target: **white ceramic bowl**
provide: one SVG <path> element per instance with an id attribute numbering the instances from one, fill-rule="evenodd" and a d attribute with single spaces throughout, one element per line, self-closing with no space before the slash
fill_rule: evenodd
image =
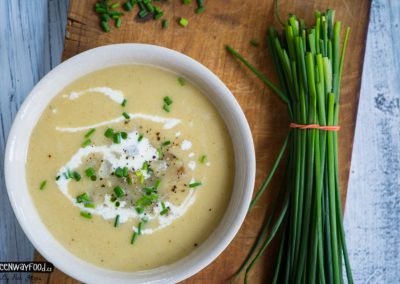
<path id="1" fill-rule="evenodd" d="M 49 261 L 65 273 L 83 282 L 96 283 L 176 283 L 193 275 L 213 261 L 229 244 L 239 229 L 245 217 L 252 195 L 255 173 L 255 156 L 252 136 L 246 119 L 239 105 L 229 90 L 216 75 L 196 61 L 178 52 L 169 49 L 151 45 L 139 44 L 117 44 L 97 48 L 84 52 L 64 62 L 47 74 L 33 89 L 21 107 L 11 129 L 8 139 L 5 157 L 5 172 L 6 184 L 10 201 L 19 222 L 25 233 L 36 249 Z M 42 222 L 30 196 L 25 177 L 25 166 L 30 135 L 42 112 L 54 96 L 58 94 L 62 89 L 76 79 L 94 71 L 107 67 L 122 64 L 148 64 L 164 68 L 183 75 L 200 88 L 220 112 L 229 130 L 233 143 L 235 159 L 235 174 L 233 194 L 226 212 L 220 224 L 201 246 L 188 256 L 174 263 L 151 270 L 130 273 L 107 270 L 93 265 L 77 257 L 64 248 L 52 235 Z"/>

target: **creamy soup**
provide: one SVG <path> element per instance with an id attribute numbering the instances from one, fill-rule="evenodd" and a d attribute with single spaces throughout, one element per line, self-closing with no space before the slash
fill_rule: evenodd
<path id="1" fill-rule="evenodd" d="M 58 241 L 75 255 L 98 266 L 119 271 L 135 271 L 149 269 L 169 264 L 187 255 L 201 245 L 219 224 L 230 199 L 233 181 L 234 165 L 231 141 L 225 125 L 212 103 L 193 85 L 182 77 L 162 69 L 141 65 L 121 65 L 94 72 L 75 81 L 60 92 L 46 108 L 31 135 L 27 163 L 27 182 L 36 207 L 44 223 Z"/>

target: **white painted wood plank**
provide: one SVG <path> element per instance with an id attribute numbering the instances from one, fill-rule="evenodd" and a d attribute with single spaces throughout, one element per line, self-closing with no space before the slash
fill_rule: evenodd
<path id="1" fill-rule="evenodd" d="M 373 0 L 367 42 L 355 138 L 345 217 L 345 225 L 350 256 L 355 283 L 400 283 L 400 129 L 400 61 L 400 0 Z"/>
<path id="2" fill-rule="evenodd" d="M 0 0 L 0 7 L 0 126 L 0 207 L 0 261 L 27 261 L 33 258 L 33 248 L 18 225 L 7 197 L 3 173 L 4 150 L 9 129 L 19 107 L 36 82 L 52 68 L 60 62 L 67 16 L 68 0 L 52 0 L 48 1 L 42 0 L 24 0 L 13 1 Z"/>

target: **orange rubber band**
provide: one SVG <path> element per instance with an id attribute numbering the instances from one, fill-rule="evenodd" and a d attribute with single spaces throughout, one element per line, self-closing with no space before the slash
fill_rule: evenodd
<path id="1" fill-rule="evenodd" d="M 305 129 L 314 129 L 330 131 L 338 131 L 340 130 L 340 126 L 322 126 L 317 124 L 301 125 L 303 124 L 290 123 L 290 125 L 288 125 L 292 128 Z"/>

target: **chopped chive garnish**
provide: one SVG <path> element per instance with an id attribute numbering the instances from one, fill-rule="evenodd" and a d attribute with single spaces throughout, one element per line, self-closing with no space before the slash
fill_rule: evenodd
<path id="1" fill-rule="evenodd" d="M 162 159 L 163 157 L 164 156 L 162 151 L 161 148 L 158 148 L 157 151 L 158 159 Z"/>
<path id="2" fill-rule="evenodd" d="M 89 178 L 93 181 L 96 181 L 97 180 L 97 176 L 95 175 L 94 175 Z"/>
<path id="3" fill-rule="evenodd" d="M 92 143 L 91 139 L 88 139 L 84 141 L 81 145 L 82 148 L 84 148 L 88 146 Z"/>
<path id="4" fill-rule="evenodd" d="M 114 130 L 111 128 L 109 128 L 105 131 L 104 136 L 108 138 L 112 138 L 114 134 Z"/>
<path id="5" fill-rule="evenodd" d="M 181 26 L 186 27 L 188 25 L 189 21 L 188 20 L 184 18 L 180 18 L 179 23 Z"/>
<path id="6" fill-rule="evenodd" d="M 200 162 L 200 163 L 204 164 L 207 160 L 207 156 L 206 155 L 202 155 L 199 160 Z"/>
<path id="7" fill-rule="evenodd" d="M 141 235 L 142 227 L 142 223 L 141 221 L 138 225 L 138 235 Z"/>
<path id="8" fill-rule="evenodd" d="M 118 200 L 116 203 L 115 201 L 115 206 L 118 207 L 120 206 L 120 202 Z"/>
<path id="9" fill-rule="evenodd" d="M 120 16 L 116 15 L 114 15 L 111 17 L 115 20 L 120 19 Z"/>
<path id="10" fill-rule="evenodd" d="M 164 29 L 168 28 L 169 25 L 168 20 L 164 19 L 163 18 L 161 25 L 162 25 L 162 29 Z"/>
<path id="11" fill-rule="evenodd" d="M 39 189 L 42 190 L 46 187 L 47 181 L 48 180 L 43 180 L 40 184 L 40 185 Z"/>
<path id="12" fill-rule="evenodd" d="M 125 140 L 126 138 L 127 140 L 128 134 L 125 132 L 121 132 L 120 135 L 121 133 L 121 138 Z"/>
<path id="13" fill-rule="evenodd" d="M 128 175 L 126 179 L 128 185 L 132 185 L 133 183 L 132 178 Z"/>
<path id="14" fill-rule="evenodd" d="M 120 144 L 121 142 L 121 133 L 114 133 L 113 136 L 113 142 L 116 144 Z"/>
<path id="15" fill-rule="evenodd" d="M 119 177 L 123 177 L 124 176 L 124 172 L 123 168 L 118 167 L 115 171 L 115 173 L 114 171 L 115 176 Z"/>
<path id="16" fill-rule="evenodd" d="M 87 219 L 92 219 L 92 214 L 88 212 L 81 211 L 80 213 L 80 217 L 81 216 Z"/>
<path id="17" fill-rule="evenodd" d="M 177 79 L 179 83 L 181 86 L 185 86 L 186 84 L 186 80 L 182 77 L 178 77 Z"/>
<path id="18" fill-rule="evenodd" d="M 163 98 L 164 103 L 169 106 L 170 105 L 173 103 L 172 99 L 170 97 L 166 96 Z"/>
<path id="19" fill-rule="evenodd" d="M 129 173 L 128 167 L 124 167 L 123 170 L 123 177 L 127 177 Z"/>
<path id="20" fill-rule="evenodd" d="M 166 209 L 165 203 L 163 202 L 161 202 L 162 208 L 163 210 Z"/>
<path id="21" fill-rule="evenodd" d="M 137 237 L 137 233 L 135 232 L 134 231 L 131 239 L 131 242 L 130 242 L 132 246 L 134 244 Z"/>
<path id="22" fill-rule="evenodd" d="M 108 25 L 106 21 L 102 21 L 101 24 L 102 27 L 105 32 L 110 32 L 109 26 Z"/>
<path id="23" fill-rule="evenodd" d="M 166 146 L 171 144 L 171 141 L 169 140 L 165 141 L 160 145 L 162 146 Z"/>
<path id="24" fill-rule="evenodd" d="M 121 106 L 125 107 L 127 102 L 127 101 L 128 100 L 124 99 L 121 104 Z"/>
<path id="25" fill-rule="evenodd" d="M 193 182 L 195 183 L 190 183 L 189 186 L 189 188 L 194 188 L 199 186 L 203 184 L 200 182 Z"/>
<path id="26" fill-rule="evenodd" d="M 56 177 L 56 181 L 58 181 L 59 180 L 61 176 L 59 175 L 57 176 Z"/>
<path id="27" fill-rule="evenodd" d="M 119 28 L 120 28 L 121 24 L 121 18 L 117 18 L 115 22 L 116 27 Z"/>
<path id="28" fill-rule="evenodd" d="M 121 114 L 123 115 L 125 119 L 130 119 L 130 117 L 128 113 L 124 112 Z"/>
<path id="29" fill-rule="evenodd" d="M 259 45 L 260 45 L 258 41 L 254 39 L 251 39 L 250 42 L 251 45 L 255 47 L 259 47 Z"/>
<path id="30" fill-rule="evenodd" d="M 89 202 L 90 200 L 88 195 L 85 191 L 85 193 L 81 193 L 83 194 L 77 196 L 76 199 L 76 203 L 78 203 Z"/>
<path id="31" fill-rule="evenodd" d="M 141 133 L 138 137 L 138 142 L 139 142 L 143 139 L 143 135 Z"/>
<path id="32" fill-rule="evenodd" d="M 145 161 L 142 166 L 142 170 L 148 170 L 149 166 L 147 162 L 148 161 Z"/>
<path id="33" fill-rule="evenodd" d="M 168 105 L 166 104 L 163 105 L 163 110 L 167 112 L 170 112 L 170 109 Z"/>
<path id="34" fill-rule="evenodd" d="M 158 187 L 160 186 L 161 181 L 159 180 L 157 180 L 154 185 L 155 186 L 153 186 L 155 190 L 159 188 Z"/>
<path id="35" fill-rule="evenodd" d="M 69 179 L 73 177 L 72 174 L 68 168 L 67 172 L 64 172 L 63 175 L 65 179 Z"/>
<path id="36" fill-rule="evenodd" d="M 140 214 L 144 212 L 144 208 L 142 207 L 136 207 L 136 210 L 138 214 Z"/>
<path id="37" fill-rule="evenodd" d="M 119 186 L 119 185 L 114 188 L 114 192 L 118 198 L 119 197 L 120 197 L 124 195 L 125 193 L 123 189 Z"/>
<path id="38" fill-rule="evenodd" d="M 93 128 L 89 130 L 84 136 L 86 138 L 90 137 L 95 131 L 97 129 Z"/>
<path id="39" fill-rule="evenodd" d="M 111 202 L 114 202 L 118 199 L 114 196 L 112 196 L 110 199 Z"/>
<path id="40" fill-rule="evenodd" d="M 169 209 L 170 208 L 166 207 L 164 202 L 161 202 L 162 208 L 162 212 L 161 210 L 160 215 L 164 215 L 168 213 Z"/>
<path id="41" fill-rule="evenodd" d="M 96 13 L 102 14 L 107 12 L 108 11 L 104 8 L 100 7 L 96 7 L 95 12 L 96 10 Z"/>
<path id="42" fill-rule="evenodd" d="M 187 5 L 191 3 L 191 0 L 184 0 L 182 1 L 184 5 Z"/>
<path id="43" fill-rule="evenodd" d="M 81 176 L 78 172 L 74 171 L 72 174 L 73 178 L 77 181 L 80 181 L 81 177 Z"/>
<path id="44" fill-rule="evenodd" d="M 95 208 L 95 207 L 94 203 L 90 202 L 86 203 L 84 205 L 85 208 Z"/>
<path id="45" fill-rule="evenodd" d="M 115 219 L 114 226 L 115 227 L 117 227 L 119 225 L 119 221 L 120 215 L 118 214 Z"/>
<path id="46" fill-rule="evenodd" d="M 157 12 L 154 16 L 153 18 L 156 20 L 160 19 L 164 14 L 162 11 L 161 12 Z"/>
<path id="47" fill-rule="evenodd" d="M 90 167 L 86 169 L 85 172 L 87 177 L 91 177 L 95 175 L 95 172 L 93 168 L 91 167 Z"/>
<path id="48" fill-rule="evenodd" d="M 114 9 L 120 6 L 120 4 L 119 3 L 115 3 L 111 5 L 111 8 Z"/>

